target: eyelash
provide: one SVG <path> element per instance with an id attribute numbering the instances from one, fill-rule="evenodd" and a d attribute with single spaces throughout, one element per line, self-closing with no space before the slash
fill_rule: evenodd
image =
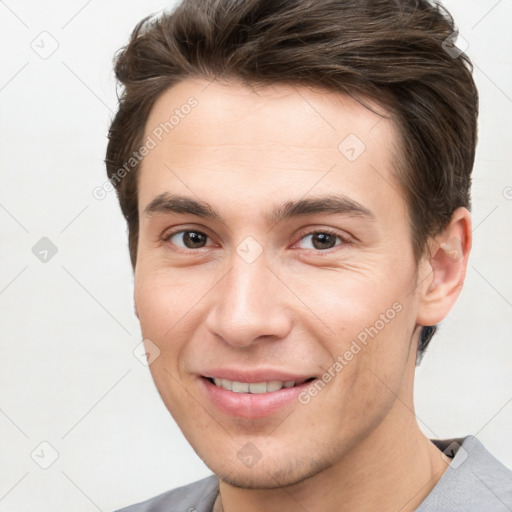
<path id="1" fill-rule="evenodd" d="M 309 236 L 317 234 L 325 234 L 333 236 L 341 241 L 341 243 L 329 248 L 323 250 L 319 249 L 305 249 L 314 252 L 317 254 L 324 254 L 341 245 L 349 245 L 350 243 L 348 238 L 339 234 L 339 233 L 329 229 L 316 229 L 316 230 L 305 232 L 299 237 L 299 241 Z M 185 229 L 181 228 L 165 235 L 162 239 L 165 242 L 169 242 L 173 236 L 180 233 L 193 232 L 203 235 L 211 239 L 206 233 L 196 229 Z M 197 251 L 201 249 L 205 249 L 207 247 L 202 247 L 194 249 L 192 248 L 183 248 L 178 246 L 178 250 L 185 252 L 192 251 Z"/>

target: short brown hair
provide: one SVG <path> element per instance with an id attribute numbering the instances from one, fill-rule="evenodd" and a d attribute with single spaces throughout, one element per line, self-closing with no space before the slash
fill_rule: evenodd
<path id="1" fill-rule="evenodd" d="M 401 134 L 397 173 L 408 207 L 414 251 L 417 260 L 423 253 L 427 239 L 441 231 L 448 223 L 454 210 L 460 206 L 470 207 L 470 187 L 477 135 L 478 94 L 472 77 L 472 66 L 468 57 L 453 46 L 456 31 L 452 17 L 445 9 L 426 0 L 183 0 L 170 12 L 147 17 L 137 24 L 128 43 L 115 57 L 115 74 L 122 87 L 118 110 L 111 124 L 105 162 L 109 179 L 116 188 L 121 208 L 128 224 L 130 258 L 135 267 L 139 224 L 137 204 L 137 163 L 130 172 L 126 172 L 126 163 L 141 144 L 150 110 L 158 97 L 168 88 L 187 78 L 231 79 L 250 85 L 281 83 L 314 86 L 376 101 L 390 112 Z M 425 348 L 435 328 L 423 328 L 419 352 Z"/>

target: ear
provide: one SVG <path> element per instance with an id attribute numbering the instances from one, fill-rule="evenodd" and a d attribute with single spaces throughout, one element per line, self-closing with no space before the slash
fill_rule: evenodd
<path id="1" fill-rule="evenodd" d="M 465 208 L 459 207 L 453 214 L 449 223 L 442 233 L 429 240 L 427 250 L 420 264 L 419 279 L 419 304 L 417 320 L 417 325 L 428 326 L 436 325 L 444 319 L 452 308 L 458 297 L 462 288 L 466 273 L 467 264 L 472 242 L 471 219 L 469 211 Z"/>

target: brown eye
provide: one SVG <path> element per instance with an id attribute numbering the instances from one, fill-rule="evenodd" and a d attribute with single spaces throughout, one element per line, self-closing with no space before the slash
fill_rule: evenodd
<path id="1" fill-rule="evenodd" d="M 303 245 L 302 248 L 306 249 L 321 250 L 331 249 L 337 245 L 340 245 L 343 241 L 340 236 L 329 232 L 314 232 L 302 237 L 301 241 L 307 241 L 306 246 Z M 336 242 L 339 240 L 339 243 Z"/>
<path id="2" fill-rule="evenodd" d="M 189 230 L 184 230 L 173 234 L 169 236 L 167 240 L 180 247 L 187 249 L 192 249 L 201 248 L 205 246 L 208 236 L 202 232 Z"/>

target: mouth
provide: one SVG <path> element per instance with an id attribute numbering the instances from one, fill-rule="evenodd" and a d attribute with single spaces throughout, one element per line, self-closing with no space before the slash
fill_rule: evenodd
<path id="1" fill-rule="evenodd" d="M 314 381 L 316 377 L 311 377 L 306 379 L 296 380 L 289 380 L 283 381 L 277 380 L 273 380 L 258 382 L 244 382 L 218 378 L 208 377 L 203 377 L 214 385 L 225 390 L 238 393 L 263 394 L 277 392 L 284 388 L 289 389 Z"/>
<path id="2" fill-rule="evenodd" d="M 301 406 L 298 397 L 314 381 L 319 380 L 315 377 L 297 377 L 293 380 L 265 380 L 264 376 L 253 376 L 245 378 L 253 382 L 248 382 L 244 380 L 234 380 L 211 376 L 201 376 L 199 381 L 208 401 L 222 413 L 233 417 L 250 419 L 263 418 L 268 418 L 280 413 L 285 408 Z"/>

